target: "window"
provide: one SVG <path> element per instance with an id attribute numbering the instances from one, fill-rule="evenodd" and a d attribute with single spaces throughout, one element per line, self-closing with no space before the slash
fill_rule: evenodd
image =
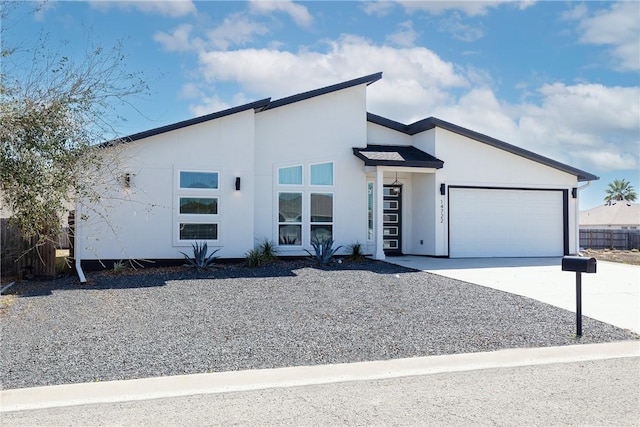
<path id="1" fill-rule="evenodd" d="M 374 195 L 374 182 L 367 182 L 367 212 L 368 228 L 367 239 L 370 241 L 374 240 L 374 211 L 373 207 Z"/>
<path id="2" fill-rule="evenodd" d="M 278 194 L 278 209 L 279 245 L 302 245 L 302 192 L 282 192 Z"/>
<path id="3" fill-rule="evenodd" d="M 302 185 L 303 167 L 301 166 L 296 166 L 292 167 L 286 167 L 278 169 L 278 185 Z"/>
<path id="4" fill-rule="evenodd" d="M 211 171 L 178 170 L 177 175 L 177 184 L 174 191 L 175 202 L 174 231 L 174 244 L 181 246 L 181 242 L 202 241 L 220 241 L 219 218 L 220 203 L 219 180 L 219 173 Z"/>
<path id="5" fill-rule="evenodd" d="M 197 197 L 179 197 L 179 214 L 186 214 L 209 215 L 218 215 L 218 198 L 216 197 L 207 198 Z"/>
<path id="6" fill-rule="evenodd" d="M 179 236 L 180 240 L 218 240 L 218 224 L 214 223 L 179 223 Z"/>
<path id="7" fill-rule="evenodd" d="M 218 172 L 207 172 L 185 171 L 180 171 L 179 178 L 179 187 L 182 189 L 218 189 Z"/>
<path id="8" fill-rule="evenodd" d="M 333 162 L 328 163 L 316 164 L 310 166 L 310 185 L 322 185 L 333 186 Z"/>
<path id="9" fill-rule="evenodd" d="M 310 221 L 311 241 L 322 241 L 333 238 L 333 234 L 332 230 L 333 226 L 333 194 L 329 193 L 310 193 Z"/>

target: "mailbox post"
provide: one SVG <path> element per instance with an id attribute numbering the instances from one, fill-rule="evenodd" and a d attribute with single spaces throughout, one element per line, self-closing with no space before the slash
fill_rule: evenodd
<path id="1" fill-rule="evenodd" d="M 577 330 L 576 335 L 580 338 L 582 335 L 582 325 L 581 282 L 581 273 L 596 273 L 597 262 L 595 258 L 590 258 L 575 256 L 565 256 L 562 260 L 562 271 L 574 271 L 576 274 L 576 328 Z"/>

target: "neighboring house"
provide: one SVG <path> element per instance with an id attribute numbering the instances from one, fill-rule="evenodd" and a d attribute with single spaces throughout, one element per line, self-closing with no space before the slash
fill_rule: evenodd
<path id="1" fill-rule="evenodd" d="M 624 201 L 612 201 L 611 204 L 602 205 L 585 211 L 580 211 L 579 226 L 580 230 L 601 229 L 605 229 L 636 230 L 640 229 L 640 204 L 632 203 Z"/>
<path id="2" fill-rule="evenodd" d="M 190 252 L 193 241 L 206 241 L 223 258 L 240 258 L 262 238 L 276 242 L 280 255 L 305 255 L 313 239 L 333 238 L 346 254 L 348 245 L 359 241 L 376 260 L 399 253 L 445 257 L 506 257 L 559 256 L 578 252 L 578 182 L 599 179 L 594 175 L 450 123 L 432 117 L 407 125 L 366 112 L 366 87 L 383 77 L 378 73 L 278 100 L 265 99 L 193 119 L 132 135 L 120 147 L 126 172 L 105 206 L 77 207 L 76 256 L 83 261 L 131 259 L 181 259 L 180 251 Z"/>

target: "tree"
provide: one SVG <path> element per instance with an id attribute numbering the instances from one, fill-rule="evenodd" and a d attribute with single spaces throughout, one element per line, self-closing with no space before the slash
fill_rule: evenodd
<path id="1" fill-rule="evenodd" d="M 121 43 L 110 49 L 92 46 L 78 59 L 60 52 L 51 51 L 46 35 L 40 36 L 40 42 L 32 48 L 16 48 L 6 45 L 5 32 L 10 6 L 2 2 L 2 69 L 0 73 L 0 189 L 3 203 L 12 214 L 12 220 L 19 225 L 25 238 L 39 236 L 40 242 L 58 236 L 60 220 L 79 199 L 95 201 L 102 196 L 95 179 L 104 179 L 104 170 L 113 170 L 114 156 L 105 156 L 95 144 L 113 136 L 115 123 L 122 119 L 117 113 L 118 107 L 128 103 L 130 97 L 145 92 L 147 88 L 140 75 L 126 72 L 124 68 L 125 62 Z"/>
<path id="2" fill-rule="evenodd" d="M 606 191 L 606 195 L 604 201 L 610 204 L 614 201 L 631 201 L 629 202 L 636 201 L 637 195 L 633 187 L 630 182 L 623 179 L 619 180 L 614 178 L 614 182 L 608 184 Z"/>

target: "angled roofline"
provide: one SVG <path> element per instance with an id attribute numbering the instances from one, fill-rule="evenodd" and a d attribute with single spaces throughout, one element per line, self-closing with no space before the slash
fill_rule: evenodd
<path id="1" fill-rule="evenodd" d="M 131 142 L 164 133 L 212 120 L 242 112 L 250 109 L 259 110 L 269 104 L 271 98 L 266 98 L 261 100 L 205 115 L 163 126 L 134 134 L 99 144 L 99 147 L 106 147 L 114 144 Z"/>
<path id="2" fill-rule="evenodd" d="M 443 168 L 444 162 L 425 152 L 413 146 L 382 145 L 368 144 L 365 148 L 357 147 L 352 148 L 353 154 L 364 162 L 365 166 L 382 166 L 401 167 L 428 168 L 439 169 Z M 363 154 L 370 151 L 385 152 L 393 152 L 408 151 L 426 158 L 421 160 L 416 159 L 406 160 L 384 159 L 372 159 Z"/>
<path id="3" fill-rule="evenodd" d="M 424 131 L 438 127 L 503 150 L 553 168 L 576 176 L 579 182 L 599 180 L 599 177 L 588 172 L 573 167 L 513 145 L 486 135 L 480 133 L 434 117 L 423 119 L 407 125 L 371 113 L 367 113 L 367 121 L 394 130 L 404 133 L 411 136 Z"/>
<path id="4" fill-rule="evenodd" d="M 330 93 L 363 84 L 369 85 L 381 79 L 382 77 L 382 72 L 375 73 L 365 76 L 329 86 L 294 95 L 276 100 L 271 102 L 260 111 L 264 111 L 294 103 Z"/>

